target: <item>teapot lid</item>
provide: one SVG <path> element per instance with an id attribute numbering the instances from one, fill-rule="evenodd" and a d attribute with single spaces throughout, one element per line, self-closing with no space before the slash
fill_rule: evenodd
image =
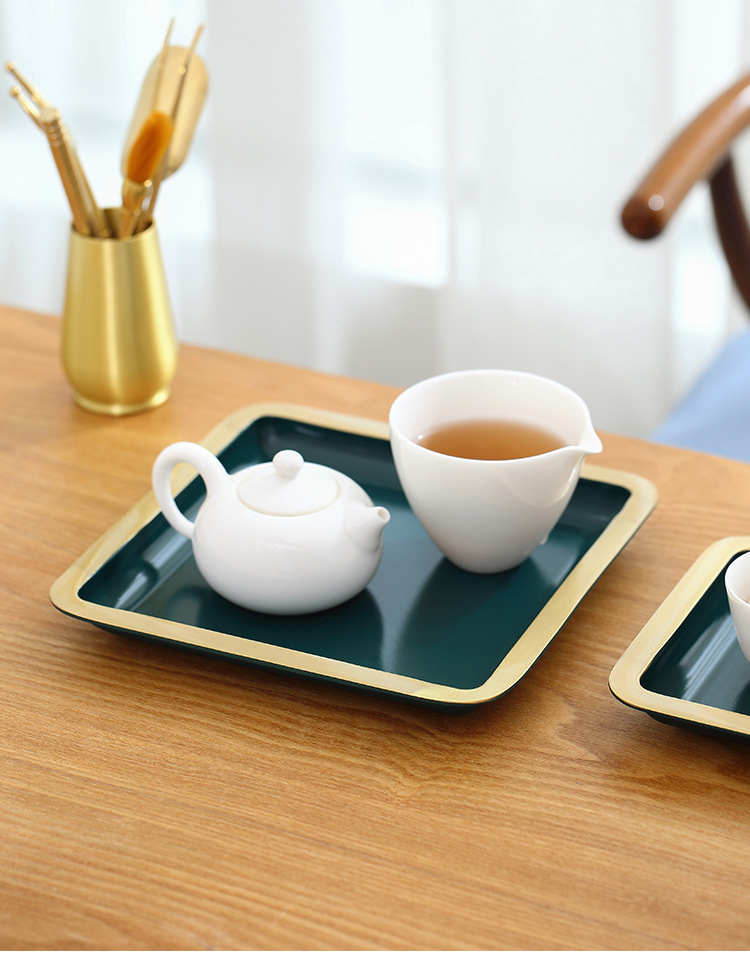
<path id="1" fill-rule="evenodd" d="M 302 455 L 293 450 L 284 450 L 277 453 L 270 464 L 256 466 L 250 469 L 239 485 L 237 492 L 243 504 L 261 513 L 276 516 L 293 516 L 306 514 L 321 510 L 333 503 L 339 492 L 338 483 L 330 470 L 305 463 Z"/>

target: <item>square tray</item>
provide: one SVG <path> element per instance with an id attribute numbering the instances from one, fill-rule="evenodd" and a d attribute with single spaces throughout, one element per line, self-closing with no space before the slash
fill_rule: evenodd
<path id="1" fill-rule="evenodd" d="M 474 705 L 501 696 L 524 676 L 597 579 L 644 522 L 658 498 L 653 484 L 633 474 L 587 465 L 570 504 L 547 540 L 521 566 L 501 574 L 481 575 L 462 571 L 445 559 L 420 526 L 401 490 L 392 460 L 387 424 L 289 405 L 257 405 L 235 412 L 201 442 L 219 456 L 228 472 L 269 459 L 280 449 L 295 448 L 308 460 L 341 470 L 363 486 L 376 504 L 388 507 L 392 518 L 384 533 L 384 554 L 377 573 L 366 590 L 338 608 L 303 616 L 278 617 L 246 611 L 221 598 L 206 585 L 193 561 L 191 542 L 174 531 L 161 515 L 152 492 L 147 495 L 68 570 L 51 588 L 50 599 L 60 611 L 108 630 L 152 638 L 269 667 L 446 707 Z M 188 465 L 179 465 L 172 477 L 180 509 L 193 519 L 204 497 L 203 482 Z"/>
<path id="2" fill-rule="evenodd" d="M 750 537 L 732 537 L 717 541 L 704 551 L 648 622 L 611 671 L 609 683 L 612 693 L 625 704 L 644 711 L 661 722 L 687 726 L 716 735 L 748 738 L 750 734 L 750 664 L 742 654 L 732 621 L 724 583 L 724 572 L 733 558 L 750 549 Z"/>

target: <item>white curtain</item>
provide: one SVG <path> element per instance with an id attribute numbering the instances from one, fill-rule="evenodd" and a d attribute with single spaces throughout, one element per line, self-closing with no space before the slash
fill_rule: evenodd
<path id="1" fill-rule="evenodd" d="M 31 0 L 0 0 L 0 48 L 63 111 L 101 204 L 118 203 L 120 150 L 143 75 L 157 52 L 170 17 L 176 18 L 173 42 L 187 45 L 198 22 L 206 26 L 198 48 L 212 79 L 206 107 L 187 161 L 160 192 L 157 218 L 176 319 L 183 340 L 399 385 L 451 368 L 489 366 L 522 368 L 559 378 L 586 397 L 599 428 L 645 436 L 744 318 L 736 305 L 711 224 L 705 188 L 696 189 L 662 239 L 640 244 L 624 235 L 617 217 L 629 190 L 677 128 L 745 69 L 748 22 L 742 0 L 212 0 L 68 0 L 64 5 Z M 64 197 L 41 134 L 8 96 L 0 102 L 0 301 L 59 314 L 62 306 L 68 217 Z"/>

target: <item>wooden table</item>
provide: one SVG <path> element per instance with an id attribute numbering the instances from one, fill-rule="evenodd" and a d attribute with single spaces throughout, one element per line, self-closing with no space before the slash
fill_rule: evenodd
<path id="1" fill-rule="evenodd" d="M 750 470 L 745 465 L 606 434 L 598 463 L 642 474 L 659 487 L 660 505 L 626 549 L 612 564 L 524 680 L 503 698 L 468 712 L 435 711 L 110 634 L 60 614 L 47 599 L 50 585 L 89 545 L 149 490 L 150 467 L 159 449 L 174 440 L 199 440 L 230 412 L 255 401 L 282 400 L 384 419 L 395 390 L 186 345 L 171 400 L 159 410 L 119 420 L 92 415 L 75 406 L 58 362 L 58 320 L 1 308 L 2 598 L 0 689 L 0 941 L 5 948 L 156 949 L 551 949 L 730 949 L 750 945 L 750 780 L 747 745 L 664 725 L 616 701 L 606 685 L 611 668 L 670 590 L 709 542 L 750 530 Z"/>

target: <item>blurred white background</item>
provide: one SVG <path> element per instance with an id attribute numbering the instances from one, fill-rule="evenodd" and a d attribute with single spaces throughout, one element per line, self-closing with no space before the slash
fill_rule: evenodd
<path id="1" fill-rule="evenodd" d="M 696 188 L 661 239 L 639 244 L 623 233 L 618 213 L 629 192 L 677 128 L 748 67 L 748 5 L 740 0 L 254 0 L 68 0 L 0 0 L 0 54 L 19 68 L 63 112 L 101 205 L 118 204 L 122 145 L 143 77 L 159 49 L 171 16 L 177 18 L 171 42 L 188 46 L 198 23 L 205 26 L 198 49 L 210 72 L 210 91 L 194 144 L 183 167 L 161 187 L 157 219 L 179 333 L 183 340 L 403 386 L 429 374 L 461 367 L 501 366 L 552 375 L 579 391 L 590 404 L 598 428 L 646 436 L 722 344 L 744 321 L 714 236 L 705 188 Z M 0 100 L 0 302 L 59 315 L 62 308 L 69 218 L 66 201 L 43 136 L 9 96 Z"/>

